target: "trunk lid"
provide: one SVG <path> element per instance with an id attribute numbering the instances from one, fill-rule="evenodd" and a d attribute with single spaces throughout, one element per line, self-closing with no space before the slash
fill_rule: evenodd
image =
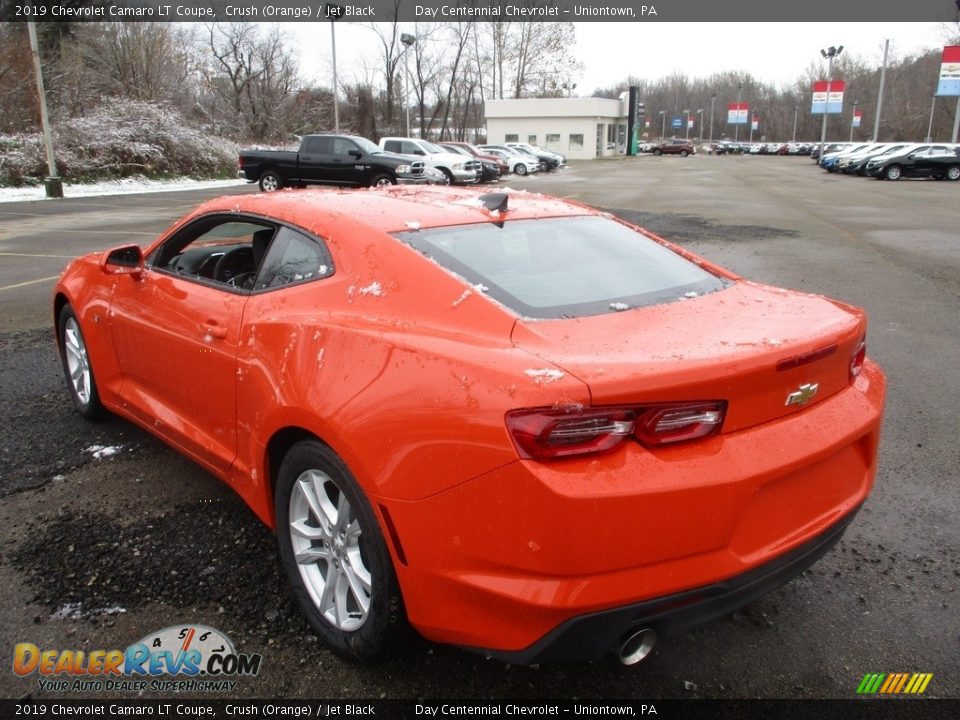
<path id="1" fill-rule="evenodd" d="M 731 432 L 776 419 L 822 401 L 850 385 L 850 361 L 865 333 L 866 321 L 863 311 L 825 298 L 741 281 L 719 292 L 677 302 L 588 317 L 547 321 L 519 320 L 513 329 L 512 341 L 518 347 L 552 363 L 588 384 L 593 406 L 724 399 L 729 403 L 722 432 Z"/>

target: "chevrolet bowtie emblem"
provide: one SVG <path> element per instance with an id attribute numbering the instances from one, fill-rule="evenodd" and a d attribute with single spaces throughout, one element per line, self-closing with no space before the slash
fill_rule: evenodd
<path id="1" fill-rule="evenodd" d="M 785 405 L 787 406 L 794 405 L 802 405 L 807 403 L 815 396 L 819 389 L 819 384 L 814 384 L 809 383 L 801 385 L 795 392 L 788 394 Z"/>

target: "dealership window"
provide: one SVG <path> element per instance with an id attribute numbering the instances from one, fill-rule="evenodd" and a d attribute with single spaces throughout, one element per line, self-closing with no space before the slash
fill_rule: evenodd
<path id="1" fill-rule="evenodd" d="M 536 145 L 537 143 L 537 135 L 533 134 L 529 134 L 531 135 L 528 135 L 527 143 L 531 145 Z"/>
<path id="2" fill-rule="evenodd" d="M 519 142 L 519 134 L 505 134 L 505 143 L 515 143 Z"/>
<path id="3" fill-rule="evenodd" d="M 583 134 L 570 134 L 569 139 L 569 144 L 568 149 L 572 151 L 575 150 L 583 150 L 583 143 L 584 139 Z"/>
<path id="4" fill-rule="evenodd" d="M 596 152 L 598 155 L 602 154 L 604 148 L 603 146 L 603 142 L 604 124 L 597 124 L 596 129 Z"/>
<path id="5" fill-rule="evenodd" d="M 548 133 L 550 134 L 546 134 L 546 150 L 556 151 L 561 149 L 560 144 L 560 134 Z"/>

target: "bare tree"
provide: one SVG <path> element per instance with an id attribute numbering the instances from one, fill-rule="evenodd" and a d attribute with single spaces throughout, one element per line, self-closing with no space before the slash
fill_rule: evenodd
<path id="1" fill-rule="evenodd" d="M 205 80 L 210 94 L 221 105 L 213 111 L 225 124 L 225 130 L 237 136 L 258 140 L 279 139 L 289 134 L 290 114 L 299 89 L 298 69 L 292 55 L 284 43 L 278 27 L 274 26 L 265 34 L 261 34 L 256 25 L 248 23 L 212 23 L 207 25 L 206 48 L 212 58 L 205 70 Z"/>

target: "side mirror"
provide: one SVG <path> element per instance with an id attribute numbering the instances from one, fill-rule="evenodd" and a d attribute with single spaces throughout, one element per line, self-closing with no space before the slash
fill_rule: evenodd
<path id="1" fill-rule="evenodd" d="M 358 150 L 357 149 L 353 149 L 348 152 L 349 156 L 359 159 L 362 157 L 362 153 Z"/>
<path id="2" fill-rule="evenodd" d="M 141 248 L 137 245 L 129 245 L 108 250 L 103 254 L 100 264 L 101 270 L 107 275 L 131 275 L 137 280 L 143 271 L 144 260 Z"/>
<path id="3" fill-rule="evenodd" d="M 423 150 L 417 149 L 414 152 L 414 154 L 420 156 L 424 156 L 425 154 L 425 152 Z"/>

